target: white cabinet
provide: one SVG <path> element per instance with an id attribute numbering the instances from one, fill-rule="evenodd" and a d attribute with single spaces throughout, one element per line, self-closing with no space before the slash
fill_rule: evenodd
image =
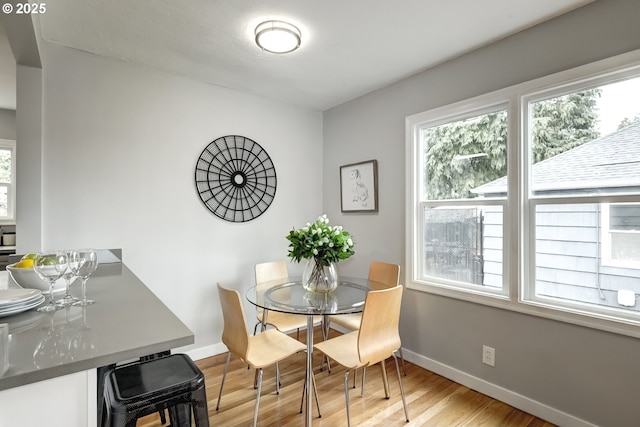
<path id="1" fill-rule="evenodd" d="M 46 425 L 50 427 L 95 427 L 97 423 L 96 406 L 96 393 L 95 370 L 80 372 L 26 385 L 5 390 L 0 392 L 0 427 L 38 427 Z"/>

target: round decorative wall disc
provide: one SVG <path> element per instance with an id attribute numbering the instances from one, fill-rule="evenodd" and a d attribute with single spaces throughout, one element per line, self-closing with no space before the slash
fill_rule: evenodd
<path id="1" fill-rule="evenodd" d="M 224 220 L 232 222 L 246 222 L 258 217 L 269 207 L 275 196 L 277 183 L 275 167 L 267 152 L 256 142 L 244 136 L 228 135 L 214 140 L 203 150 L 198 159 L 195 170 L 195 183 L 200 198 L 206 207 L 214 214 Z"/>

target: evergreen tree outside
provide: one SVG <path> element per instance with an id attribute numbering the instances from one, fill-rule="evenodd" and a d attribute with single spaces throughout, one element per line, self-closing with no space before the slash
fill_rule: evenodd
<path id="1" fill-rule="evenodd" d="M 11 171 L 12 161 L 11 150 L 5 149 L 0 149 L 0 216 L 6 217 L 7 213 L 8 205 L 8 185 L 5 184 L 11 184 L 12 169 Z"/>
<path id="2" fill-rule="evenodd" d="M 426 199 L 433 200 L 467 198 L 472 197 L 470 190 L 480 185 L 506 175 L 507 121 L 506 110 L 496 112 L 487 114 L 426 129 L 424 135 L 427 147 L 425 152 L 426 182 Z"/>
<path id="3" fill-rule="evenodd" d="M 627 117 L 623 119 L 618 126 L 617 130 L 620 130 L 626 127 L 635 123 L 640 122 L 640 116 L 636 116 L 632 118 L 633 119 Z"/>
<path id="4" fill-rule="evenodd" d="M 0 149 L 0 182 L 5 183 L 11 183 L 11 150 Z"/>
<path id="5" fill-rule="evenodd" d="M 426 199 L 431 200 L 442 200 L 476 197 L 470 190 L 481 185 L 507 175 L 507 114 L 505 109 L 471 118 L 425 129 L 423 135 L 426 144 L 425 157 L 425 179 Z M 601 94 L 601 89 L 592 89 L 538 102 L 532 105 L 533 125 L 532 160 L 536 163 L 576 147 L 600 136 L 597 128 L 597 101 Z"/>
<path id="6" fill-rule="evenodd" d="M 593 89 L 582 92 L 576 93 L 534 103 L 533 114 L 533 138 L 532 155 L 534 164 L 574 148 L 599 137 L 600 135 L 596 128 L 597 120 L 597 101 L 601 93 L 601 89 Z"/>

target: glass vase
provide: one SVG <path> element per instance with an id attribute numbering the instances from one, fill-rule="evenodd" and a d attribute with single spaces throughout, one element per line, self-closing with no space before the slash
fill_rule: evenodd
<path id="1" fill-rule="evenodd" d="M 330 292 L 336 289 L 338 282 L 337 269 L 334 263 L 329 263 L 329 265 L 323 265 L 323 262 L 314 258 L 306 259 L 302 277 L 302 281 L 304 289 L 311 292 L 325 293 Z"/>

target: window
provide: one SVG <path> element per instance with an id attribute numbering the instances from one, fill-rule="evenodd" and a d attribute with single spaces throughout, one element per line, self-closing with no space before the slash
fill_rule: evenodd
<path id="1" fill-rule="evenodd" d="M 417 127 L 419 137 L 418 152 L 423 162 L 420 168 L 421 198 L 419 219 L 424 238 L 420 247 L 418 279 L 436 282 L 442 286 L 462 287 L 482 293 L 504 293 L 502 248 L 503 244 L 503 217 L 506 189 L 501 197 L 494 199 L 482 199 L 477 189 L 497 179 L 506 188 L 506 179 L 500 179 L 507 173 L 507 112 L 505 102 L 494 105 L 474 106 L 461 114 L 451 116 L 442 122 L 426 122 Z"/>
<path id="2" fill-rule="evenodd" d="M 602 261 L 603 265 L 640 269 L 640 204 L 611 204 L 606 203 L 602 205 Z"/>
<path id="3" fill-rule="evenodd" d="M 640 304 L 635 300 L 640 294 L 640 101 L 640 52 L 635 52 L 406 118 L 410 181 L 408 204 L 408 287 L 634 335 L 640 322 Z"/>
<path id="4" fill-rule="evenodd" d="M 640 77 L 615 75 L 604 81 L 598 78 L 571 86 L 551 89 L 524 98 L 528 132 L 527 138 L 530 178 L 528 182 L 530 196 L 527 201 L 533 213 L 529 219 L 532 226 L 528 250 L 534 261 L 525 282 L 528 292 L 526 300 L 600 314 L 621 310 L 628 311 L 619 317 L 634 317 L 640 307 L 619 304 L 618 294 L 629 292 L 640 295 L 640 259 L 638 234 L 634 234 L 634 225 L 640 222 L 634 215 L 639 209 L 632 204 L 607 202 L 626 202 L 640 199 L 640 104 L 628 101 L 640 98 Z M 614 103 L 605 102 L 612 93 L 624 94 Z M 629 110 L 618 112 L 628 104 Z M 606 228 L 610 229 L 607 234 L 600 233 Z"/>
<path id="5" fill-rule="evenodd" d="M 0 139 L 0 223 L 14 223 L 15 219 L 15 141 Z"/>

